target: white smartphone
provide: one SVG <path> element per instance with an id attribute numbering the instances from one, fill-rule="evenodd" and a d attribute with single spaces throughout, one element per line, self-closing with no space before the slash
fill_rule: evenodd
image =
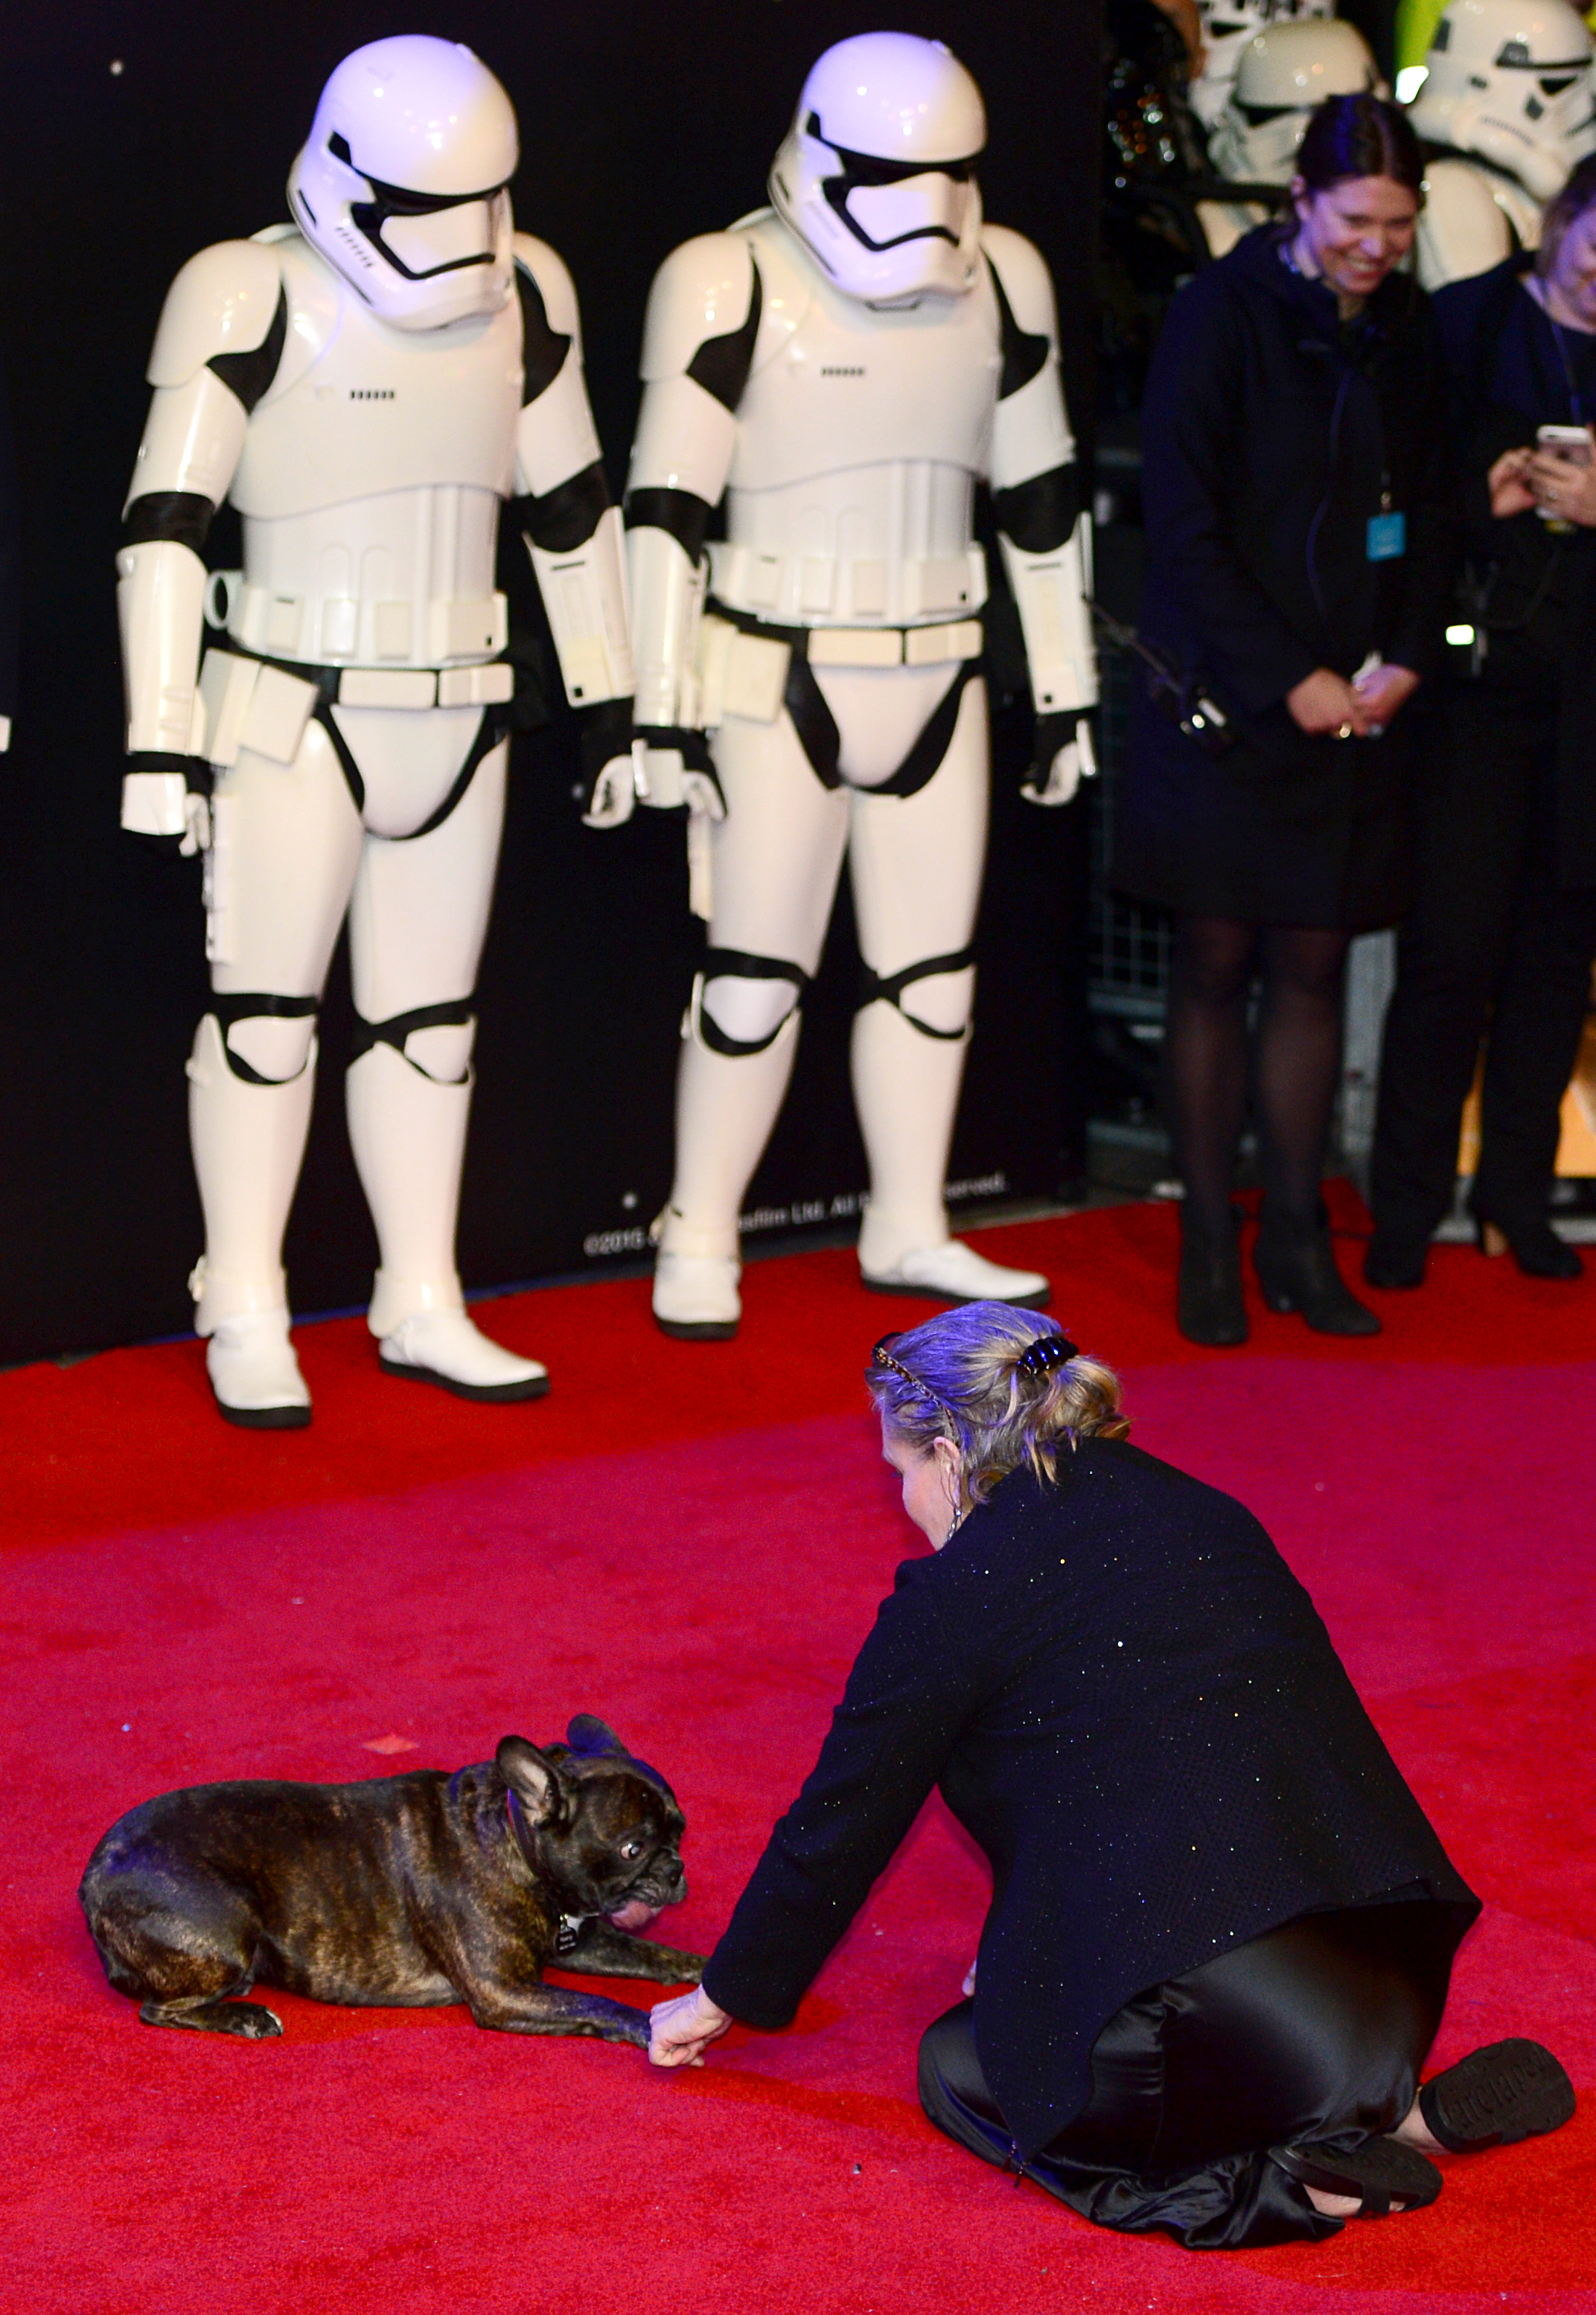
<path id="1" fill-rule="evenodd" d="M 1565 462 L 1580 466 L 1589 466 L 1592 458 L 1592 439 L 1586 427 L 1543 423 L 1537 430 L 1537 446 Z"/>

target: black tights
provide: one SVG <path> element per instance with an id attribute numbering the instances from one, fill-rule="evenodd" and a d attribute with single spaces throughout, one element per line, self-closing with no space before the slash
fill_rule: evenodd
<path id="1" fill-rule="evenodd" d="M 1220 918 L 1177 916 L 1164 1051 L 1167 1102 L 1176 1157 L 1185 1189 L 1185 1225 L 1198 1235 L 1219 1241 L 1228 1233 L 1235 1160 L 1246 1117 L 1248 1090 L 1247 1004 L 1255 971 L 1262 980 L 1252 1077 L 1265 1199 L 1271 1211 L 1283 1220 L 1310 1223 L 1318 1212 L 1323 1166 L 1340 1066 L 1344 969 L 1351 934 L 1338 929 L 1256 925 Z"/>

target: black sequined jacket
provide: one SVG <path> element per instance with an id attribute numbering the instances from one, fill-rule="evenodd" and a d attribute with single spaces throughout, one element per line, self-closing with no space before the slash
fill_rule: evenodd
<path id="1" fill-rule="evenodd" d="M 1400 1894 L 1459 1906 L 1459 1934 L 1479 1911 L 1369 1719 L 1313 1606 L 1258 1522 L 1240 1503 L 1125 1443 L 1091 1441 L 1066 1461 L 1054 1486 L 1011 1473 L 937 1555 L 905 1562 L 857 1658 L 814 1771 L 774 1833 L 704 1976 L 706 1992 L 729 2013 L 758 2027 L 784 2027 L 935 1786 L 990 1860 L 996 1886 L 980 1945 L 975 2026 L 980 2064 L 1024 2157 L 1039 2150 L 1080 2110 L 1090 2090 L 1090 2046 L 1107 2019 L 1132 1996 L 1300 1914 Z"/>

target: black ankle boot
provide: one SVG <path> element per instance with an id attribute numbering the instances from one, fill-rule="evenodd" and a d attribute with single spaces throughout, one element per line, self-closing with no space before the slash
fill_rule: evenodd
<path id="1" fill-rule="evenodd" d="M 1335 1263 L 1326 1210 L 1321 1204 L 1317 1218 L 1308 1221 L 1272 1213 L 1265 1207 L 1254 1254 L 1255 1267 L 1268 1306 L 1276 1312 L 1299 1312 L 1312 1330 L 1341 1336 L 1370 1335 L 1380 1331 L 1381 1322 L 1344 1284 Z"/>
<path id="2" fill-rule="evenodd" d="M 1234 1216 L 1229 1232 L 1216 1241 L 1194 1227 L 1183 1211 L 1181 1251 L 1177 1291 L 1177 1326 L 1184 1337 L 1205 1347 L 1234 1347 L 1246 1342 L 1249 1330 L 1243 1300 L 1240 1263 Z"/>
<path id="3" fill-rule="evenodd" d="M 1546 1217 L 1519 1218 L 1509 1223 L 1475 1205 L 1476 1231 L 1483 1252 L 1489 1254 L 1503 1250 L 1489 1244 L 1487 1234 L 1494 1230 L 1505 1241 L 1521 1272 L 1528 1276 L 1570 1282 L 1583 1277 L 1583 1265 L 1576 1250 L 1559 1237 Z"/>

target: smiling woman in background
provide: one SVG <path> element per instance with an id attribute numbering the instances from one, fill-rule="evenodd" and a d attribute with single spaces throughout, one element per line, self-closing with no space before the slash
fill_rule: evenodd
<path id="1" fill-rule="evenodd" d="M 1596 157 L 1583 161 L 1545 212 L 1538 250 L 1436 293 L 1435 318 L 1453 378 L 1454 439 L 1465 483 L 1471 621 L 1478 635 L 1471 674 L 1451 677 L 1426 807 L 1416 903 L 1399 936 L 1397 978 L 1385 1033 L 1370 1186 L 1377 1231 L 1364 1267 L 1372 1284 L 1419 1285 L 1432 1234 L 1452 1203 L 1462 1108 L 1488 1027 L 1474 1210 L 1482 1239 L 1497 1230 L 1530 1275 L 1573 1282 L 1582 1275 L 1581 1257 L 1552 1230 L 1548 1211 L 1563 1095 L 1583 1036 L 1596 948 Z"/>
<path id="2" fill-rule="evenodd" d="M 1036 1314 L 987 1301 L 953 1310 L 877 1345 L 867 1379 L 907 1512 L 935 1549 L 903 1565 L 857 1657 L 815 1770 L 775 1831 L 696 1991 L 654 2009 L 651 2057 L 663 2067 L 694 2062 L 734 2018 L 767 2029 L 785 2027 L 935 1787 L 991 1862 L 994 1884 L 972 1995 L 931 2026 L 920 2044 L 919 2096 L 932 2123 L 987 2163 L 1018 2169 L 1083 2215 L 1121 2231 L 1166 2230 L 1192 2248 L 1226 2248 L 1332 2235 L 1343 2221 L 1433 2202 L 1441 2180 L 1422 2149 L 1468 2151 L 1554 2128 L 1573 2112 L 1573 2089 L 1550 2053 L 1520 2039 L 1485 2048 L 1419 2089 L 1419 2071 L 1441 2021 L 1455 1947 L 1479 1910 L 1370 1724 L 1307 1594 L 1243 1505 L 1128 1445 L 1116 1378 Z"/>
<path id="3" fill-rule="evenodd" d="M 1252 1070 L 1264 1196 L 1255 1263 L 1268 1303 L 1331 1334 L 1374 1333 L 1379 1322 L 1345 1288 L 1335 1264 L 1319 1189 L 1339 1069 L 1344 961 L 1352 934 L 1394 923 L 1410 897 L 1406 702 L 1441 655 L 1456 550 L 1444 460 L 1444 380 L 1426 297 L 1396 267 L 1412 247 L 1422 189 L 1422 154 L 1400 108 L 1363 93 L 1330 99 L 1313 114 L 1299 152 L 1290 217 L 1252 233 L 1175 297 L 1152 365 L 1143 413 L 1143 483 L 1148 558 L 1141 635 L 1168 675 L 1136 682 L 1127 775 L 1115 805 L 1114 883 L 1135 897 L 1176 912 L 1165 1051 L 1170 1121 L 1184 1193 L 1178 1318 L 1188 1337 L 1217 1347 L 1246 1338 L 1231 1187 L 1248 1098 L 1250 987 L 1262 980 Z"/>

